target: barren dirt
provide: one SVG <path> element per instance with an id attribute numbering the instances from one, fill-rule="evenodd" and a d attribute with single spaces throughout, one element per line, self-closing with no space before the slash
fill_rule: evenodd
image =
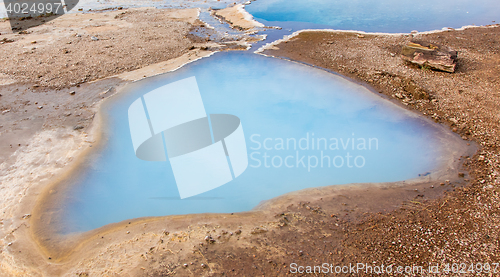
<path id="1" fill-rule="evenodd" d="M 134 9 L 136 10 L 121 10 L 103 13 L 68 14 L 47 23 L 26 31 L 29 34 L 6 34 L 1 37 L 11 42 L 2 44 L 0 48 L 0 71 L 12 77 L 18 81 L 30 82 L 37 85 L 58 88 L 76 85 L 140 68 L 146 65 L 164 61 L 182 55 L 194 44 L 186 37 L 190 28 L 196 21 L 198 14 L 198 9 L 181 10 Z M 4 28 L 9 27 L 8 22 L 3 22 Z"/>

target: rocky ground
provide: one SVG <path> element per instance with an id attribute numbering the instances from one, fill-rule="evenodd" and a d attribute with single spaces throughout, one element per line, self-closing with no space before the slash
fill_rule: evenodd
<path id="1" fill-rule="evenodd" d="M 453 178 L 405 185 L 376 185 L 314 189 L 286 196 L 272 204 L 249 213 L 141 219 L 125 222 L 91 233 L 81 242 L 74 242 L 67 257 L 54 257 L 32 238 L 33 205 L 56 176 L 63 175 L 98 137 L 94 118 L 100 101 L 119 91 L 126 82 L 137 78 L 120 74 L 184 56 L 190 61 L 189 53 L 215 46 L 204 39 L 190 35 L 190 30 L 204 28 L 193 14 L 180 14 L 170 10 L 139 9 L 80 15 L 78 20 L 60 18 L 35 28 L 29 34 L 0 34 L 0 82 L 0 140 L 1 144 L 0 189 L 0 271 L 2 275 L 25 276 L 280 276 L 290 274 L 292 262 L 306 267 L 326 263 L 341 266 L 357 263 L 376 265 L 415 266 L 440 263 L 441 276 L 447 263 L 464 263 L 467 271 L 472 263 L 489 263 L 493 271 L 499 259 L 500 126 L 500 48 L 500 27 L 480 28 L 415 35 L 419 39 L 446 45 L 458 51 L 457 73 L 438 72 L 406 64 L 400 57 L 400 49 L 413 35 L 379 35 L 333 32 L 304 32 L 264 53 L 310 64 L 342 74 L 374 88 L 380 95 L 445 125 L 468 142 L 480 146 L 476 155 L 461 157 L 461 173 Z M 461 276 L 475 275 L 468 271 Z"/>
<path id="2" fill-rule="evenodd" d="M 30 82 L 35 85 L 59 88 L 76 85 L 140 68 L 144 66 L 173 58 L 185 53 L 193 44 L 187 37 L 192 25 L 196 23 L 197 15 L 197 9 L 180 11 L 147 9 L 121 10 L 107 13 L 95 14 L 72 14 L 64 16 L 19 34 L 2 34 L 0 38 L 5 41 L 0 47 L 0 72 L 18 81 Z"/>

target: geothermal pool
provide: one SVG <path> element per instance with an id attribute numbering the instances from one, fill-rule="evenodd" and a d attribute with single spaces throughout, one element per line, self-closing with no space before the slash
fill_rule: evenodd
<path id="1" fill-rule="evenodd" d="M 68 189 L 60 197 L 61 219 L 54 222 L 63 223 L 56 229 L 63 234 L 85 231 L 131 218 L 199 213 L 230 213 L 250 210 L 261 202 L 286 193 L 306 188 L 350 183 L 402 181 L 424 175 L 438 167 L 442 143 L 434 137 L 437 127 L 382 98 L 364 87 L 331 73 L 305 65 L 245 52 L 224 52 L 192 63 L 174 72 L 132 83 L 126 90 L 103 104 L 102 110 L 104 135 L 101 146 L 95 148 L 78 172 L 65 184 Z M 248 166 L 242 174 L 228 183 L 199 195 L 181 199 L 169 161 L 145 161 L 136 157 L 129 128 L 128 109 L 133 102 L 154 89 L 192 76 L 196 78 L 202 100 L 207 114 L 229 114 L 239 117 L 243 129 L 248 157 Z"/>
<path id="2" fill-rule="evenodd" d="M 469 25 L 491 25 L 493 21 L 500 22 L 500 6 L 497 0 L 479 0 L 475 1 L 465 0 L 446 0 L 442 1 L 426 0 L 417 1 L 407 0 L 390 0 L 386 1 L 370 0 L 354 1 L 332 0 L 316 0 L 312 1 L 296 0 L 256 0 L 244 8 L 255 17 L 254 18 L 268 26 L 279 26 L 296 30 L 308 28 L 328 28 L 340 30 L 356 30 L 370 32 L 387 32 L 394 33 L 403 32 L 408 33 L 414 30 L 423 31 L 440 30 L 444 27 L 458 28 Z"/>

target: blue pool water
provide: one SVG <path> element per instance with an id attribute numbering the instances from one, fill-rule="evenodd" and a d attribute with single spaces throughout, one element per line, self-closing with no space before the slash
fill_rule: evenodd
<path id="1" fill-rule="evenodd" d="M 248 211 L 263 201 L 290 192 L 306 188 L 348 183 L 397 181 L 409 179 L 432 170 L 438 166 L 437 158 L 442 145 L 434 137 L 435 127 L 359 85 L 331 73 L 300 64 L 243 52 L 224 52 L 190 64 L 174 72 L 143 80 L 131 85 L 129 89 L 104 104 L 102 113 L 105 120 L 103 146 L 90 155 L 78 175 L 74 176 L 61 204 L 63 226 L 60 232 L 66 233 L 90 230 L 110 223 L 138 217 L 198 213 L 226 213 Z M 250 165 L 239 177 L 224 185 L 202 194 L 181 200 L 169 162 L 153 162 L 140 160 L 135 155 L 130 134 L 127 111 L 131 103 L 154 88 L 195 75 L 207 114 L 230 114 L 240 118 L 246 142 Z"/>
<path id="2" fill-rule="evenodd" d="M 301 26 L 294 29 L 313 28 L 329 28 L 343 30 L 357 30 L 371 32 L 402 32 L 439 30 L 445 27 L 457 28 L 468 25 L 483 25 L 492 24 L 492 21 L 500 22 L 500 6 L 498 0 L 445 0 L 441 1 L 427 0 L 414 1 L 410 0 L 386 0 L 382 1 L 376 0 L 315 0 L 311 1 L 299 0 L 257 0 L 246 6 L 246 10 L 252 14 L 255 18 L 268 26 L 294 27 Z"/>

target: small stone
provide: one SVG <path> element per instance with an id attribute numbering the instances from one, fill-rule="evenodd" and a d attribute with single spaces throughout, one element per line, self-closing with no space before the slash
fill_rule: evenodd
<path id="1" fill-rule="evenodd" d="M 205 242 L 206 241 L 210 243 L 215 243 L 213 242 L 217 241 L 210 236 L 206 236 L 205 238 Z"/>
<path id="2" fill-rule="evenodd" d="M 130 231 L 125 232 L 128 234 L 130 234 Z"/>
<path id="3" fill-rule="evenodd" d="M 237 230 L 236 232 L 235 230 L 235 234 L 239 235 L 239 233 L 240 235 L 242 231 L 241 230 Z"/>
<path id="4" fill-rule="evenodd" d="M 11 246 L 12 244 L 12 242 L 8 243 L 8 246 Z"/>
<path id="5" fill-rule="evenodd" d="M 75 95 L 76 93 L 76 91 L 70 91 L 69 94 L 71 95 Z"/>
<path id="6" fill-rule="evenodd" d="M 94 36 L 93 36 L 91 37 L 92 41 L 97 41 L 100 39 Z"/>
<path id="7" fill-rule="evenodd" d="M 410 41 L 407 45 L 403 46 L 401 56 L 405 61 L 419 65 L 425 68 L 435 69 L 451 73 L 455 72 L 457 56 L 457 51 L 445 46 L 422 41 Z"/>
<path id="8" fill-rule="evenodd" d="M 108 89 L 103 92 L 102 92 L 98 95 L 104 95 L 111 91 L 112 91 L 113 87 L 112 87 Z"/>
<path id="9" fill-rule="evenodd" d="M 186 264 L 183 264 L 184 267 L 188 267 L 188 264 L 184 263 Z"/>
<path id="10" fill-rule="evenodd" d="M 459 172 L 458 175 L 458 176 L 462 178 L 466 175 L 462 172 Z"/>
<path id="11" fill-rule="evenodd" d="M 11 111 L 11 109 L 7 109 L 7 110 L 2 111 L 2 114 L 5 114 Z"/>
<path id="12" fill-rule="evenodd" d="M 206 268 L 206 265 L 202 263 L 201 266 L 202 268 Z"/>
<path id="13" fill-rule="evenodd" d="M 265 232 L 269 231 L 268 230 L 262 227 L 261 228 L 257 227 L 256 227 L 249 232 L 252 234 L 257 234 Z"/>
<path id="14" fill-rule="evenodd" d="M 365 36 L 361 34 L 358 34 L 357 37 L 360 38 L 364 38 Z"/>
<path id="15" fill-rule="evenodd" d="M 77 125 L 73 127 L 73 130 L 79 130 L 84 128 L 84 127 L 80 125 Z"/>
<path id="16" fill-rule="evenodd" d="M 38 109 L 42 109 L 44 107 L 42 106 L 38 106 Z"/>
<path id="17" fill-rule="evenodd" d="M 31 41 L 31 44 L 36 44 L 38 42 L 34 40 L 35 41 Z"/>

